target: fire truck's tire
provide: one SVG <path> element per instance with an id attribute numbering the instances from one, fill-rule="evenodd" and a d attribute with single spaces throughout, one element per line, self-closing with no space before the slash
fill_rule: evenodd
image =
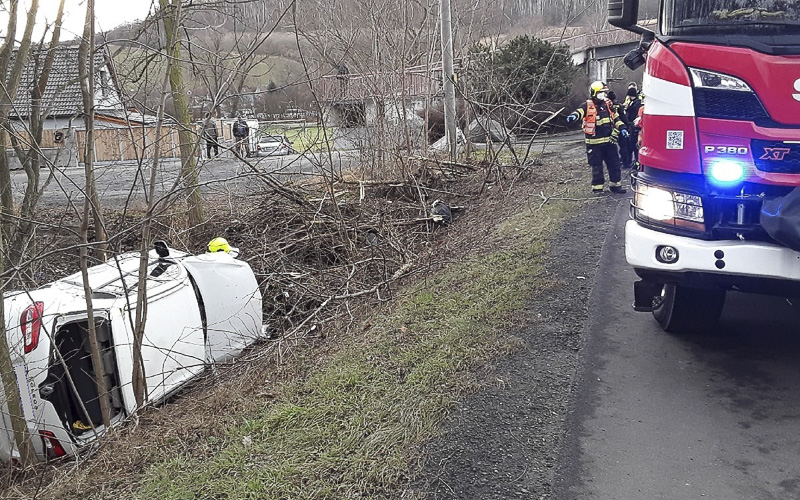
<path id="1" fill-rule="evenodd" d="M 699 333 L 715 326 L 718 321 L 724 305 L 726 292 L 722 290 L 701 289 L 671 284 L 665 284 L 660 295 L 654 298 L 652 313 L 661 328 L 667 332 L 676 333 Z"/>

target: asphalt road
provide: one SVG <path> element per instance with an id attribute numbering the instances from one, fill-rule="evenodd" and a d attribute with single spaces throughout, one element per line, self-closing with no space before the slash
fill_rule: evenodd
<path id="1" fill-rule="evenodd" d="M 800 300 L 793 305 L 785 299 L 729 293 L 719 328 L 700 335 L 673 335 L 662 332 L 648 313 L 635 313 L 631 308 L 634 273 L 625 263 L 623 229 L 628 213 L 623 201 L 606 240 L 592 300 L 581 373 L 575 385 L 575 399 L 553 497 L 557 499 L 629 500 L 686 499 L 800 499 L 800 316 Z"/>
<path id="2" fill-rule="evenodd" d="M 205 193 L 245 192 L 257 189 L 264 184 L 259 180 L 263 172 L 270 173 L 283 180 L 289 178 L 296 179 L 306 174 L 319 173 L 321 168 L 330 169 L 332 164 L 336 172 L 349 168 L 358 158 L 358 151 L 344 151 L 321 155 L 293 155 L 253 158 L 248 159 L 250 166 L 226 153 L 218 158 L 199 160 L 201 189 Z M 143 170 L 136 162 L 119 162 L 96 165 L 96 180 L 101 201 L 106 206 L 122 206 L 129 200 L 142 203 L 145 199 L 142 179 L 149 181 L 149 164 Z M 46 189 L 40 204 L 52 206 L 62 206 L 70 200 L 83 203 L 84 170 L 82 166 L 60 168 Z M 158 197 L 172 191 L 178 177 L 180 162 L 176 160 L 163 160 L 158 170 L 156 192 Z M 12 171 L 12 185 L 16 197 L 21 199 L 27 180 L 23 170 Z"/>
<path id="3" fill-rule="evenodd" d="M 324 170 L 340 172 L 360 163 L 373 161 L 368 154 L 363 158 L 358 150 L 319 153 L 253 158 L 248 158 L 249 166 L 226 151 L 218 158 L 199 160 L 201 190 L 206 194 L 218 194 L 245 193 L 255 191 L 263 186 L 263 172 L 269 173 L 281 181 L 289 180 L 300 181 Z M 96 165 L 95 173 L 98 191 L 102 204 L 107 207 L 120 207 L 128 203 L 143 204 L 145 200 L 144 180 L 149 181 L 149 165 L 145 164 L 143 169 L 134 162 L 116 162 Z M 69 200 L 83 204 L 84 170 L 82 166 L 60 168 L 46 188 L 40 204 L 46 206 L 64 206 Z M 583 137 L 579 131 L 535 140 L 531 153 L 559 154 L 566 150 L 574 149 Z M 162 160 L 157 176 L 156 196 L 159 197 L 174 190 L 178 176 L 180 164 L 178 160 Z M 17 199 L 21 201 L 27 180 L 23 170 L 12 171 L 12 188 Z M 42 175 L 46 175 L 43 168 Z"/>

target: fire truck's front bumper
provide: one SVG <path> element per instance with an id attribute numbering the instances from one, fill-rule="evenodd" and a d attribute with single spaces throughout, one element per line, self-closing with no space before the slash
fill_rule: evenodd
<path id="1" fill-rule="evenodd" d="M 721 287 L 769 293 L 798 295 L 794 292 L 785 288 L 800 290 L 800 252 L 771 243 L 727 240 L 709 241 L 674 235 L 645 228 L 633 219 L 626 223 L 625 238 L 626 260 L 643 279 L 664 283 L 670 282 L 705 287 Z M 785 285 L 774 288 L 776 284 Z"/>

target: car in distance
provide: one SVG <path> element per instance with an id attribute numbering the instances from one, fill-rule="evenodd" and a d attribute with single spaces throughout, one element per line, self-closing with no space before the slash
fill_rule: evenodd
<path id="1" fill-rule="evenodd" d="M 262 134 L 256 138 L 256 147 L 255 154 L 258 156 L 272 156 L 294 154 L 295 152 L 291 145 L 291 143 L 285 135 Z"/>

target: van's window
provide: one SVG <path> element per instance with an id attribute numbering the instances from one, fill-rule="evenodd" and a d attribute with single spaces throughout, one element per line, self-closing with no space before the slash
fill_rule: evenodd
<path id="1" fill-rule="evenodd" d="M 726 34 L 776 35 L 783 34 L 800 33 L 800 2 L 781 0 L 665 0 L 663 9 L 662 24 L 662 33 L 669 36 L 687 35 Z"/>

